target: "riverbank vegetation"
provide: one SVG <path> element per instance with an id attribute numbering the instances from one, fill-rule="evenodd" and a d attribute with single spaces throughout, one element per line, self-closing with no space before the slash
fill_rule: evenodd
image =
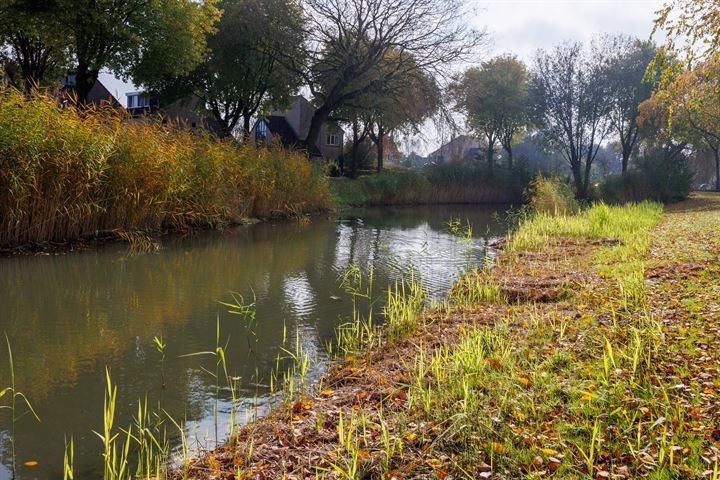
<path id="1" fill-rule="evenodd" d="M 240 221 L 244 218 L 295 214 L 326 209 L 330 206 L 328 186 L 322 170 L 314 167 L 302 153 L 275 148 L 268 150 L 239 146 L 230 140 L 220 140 L 205 132 L 193 132 L 174 125 L 148 119 L 134 119 L 121 112 L 110 109 L 85 109 L 63 108 L 54 97 L 38 94 L 27 96 L 13 89 L 6 89 L 0 97 L 0 203 L 0 246 L 5 247 L 44 242 L 64 242 L 99 235 L 217 226 Z"/>
<path id="2" fill-rule="evenodd" d="M 715 302 L 720 271 L 713 260 L 720 248 L 714 230 L 720 220 L 720 198 L 706 193 L 664 210 L 659 204 L 646 203 L 612 207 L 600 204 L 574 215 L 537 215 L 524 221 L 509 238 L 504 253 L 491 270 L 472 272 L 458 283 L 445 303 L 430 306 L 411 295 L 403 308 L 385 309 L 387 325 L 403 324 L 401 329 L 376 329 L 364 347 L 348 341 L 336 366 L 328 373 L 317 390 L 295 398 L 269 416 L 242 428 L 229 446 L 191 461 L 189 473 L 204 478 L 253 477 L 279 474 L 328 478 L 507 478 L 526 477 L 621 478 L 718 478 L 718 435 L 712 413 L 717 407 L 717 357 L 708 346 L 717 341 Z"/>
<path id="3" fill-rule="evenodd" d="M 331 186 L 336 198 L 336 202 L 339 207 L 352 206 L 434 204 L 471 204 L 476 203 L 519 204 L 523 202 L 523 194 L 529 178 L 527 171 L 498 168 L 491 169 L 480 161 L 466 163 L 454 162 L 443 164 L 429 165 L 420 170 L 401 168 L 390 168 L 374 175 L 363 176 L 355 180 L 344 178 L 331 178 Z"/>

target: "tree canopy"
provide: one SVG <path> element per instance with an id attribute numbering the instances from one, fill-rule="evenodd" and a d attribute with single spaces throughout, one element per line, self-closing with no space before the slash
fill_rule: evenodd
<path id="1" fill-rule="evenodd" d="M 525 65 L 514 56 L 500 56 L 483 63 L 480 68 L 469 68 L 451 88 L 455 103 L 465 115 L 469 129 L 484 138 L 487 144 L 486 157 L 489 165 L 493 166 L 495 144 L 500 143 L 507 151 L 510 164 L 512 167 L 512 144 L 518 134 L 528 123 L 528 75 Z"/>
<path id="2" fill-rule="evenodd" d="M 206 37 L 222 13 L 215 6 L 216 0 L 51 0 L 40 2 L 29 0 L 1 0 L 2 18 L 0 25 L 0 35 L 8 53 L 5 58 L 6 68 L 15 83 L 23 82 L 26 86 L 55 80 L 60 71 L 73 72 L 78 102 L 84 103 L 101 70 L 107 68 L 142 85 L 150 84 L 168 76 L 188 73 L 204 58 L 206 51 Z"/>
<path id="3" fill-rule="evenodd" d="M 610 87 L 610 99 L 609 118 L 612 131 L 620 146 L 622 173 L 626 172 L 628 168 L 630 157 L 636 149 L 641 132 L 641 128 L 637 121 L 638 113 L 638 105 L 651 96 L 654 86 L 653 78 L 646 77 L 646 69 L 655 56 L 655 48 L 652 43 L 642 41 L 628 36 L 620 35 L 601 39 L 600 44 L 603 51 L 608 52 L 609 57 L 608 61 L 607 74 Z"/>
<path id="4" fill-rule="evenodd" d="M 440 73 L 453 62 L 469 55 L 484 36 L 469 28 L 463 20 L 462 4 L 456 0 L 306 0 L 303 4 L 307 27 L 303 63 L 289 55 L 285 55 L 285 61 L 299 72 L 312 94 L 316 107 L 306 140 L 307 144 L 312 145 L 317 141 L 322 125 L 334 112 L 369 94 L 381 95 L 384 88 L 395 80 L 411 77 L 419 71 L 432 76 Z"/>
<path id="5" fill-rule="evenodd" d="M 216 31 L 207 38 L 208 51 L 203 61 L 190 74 L 159 82 L 157 88 L 169 99 L 183 98 L 191 93 L 201 99 L 219 124 L 224 135 L 231 135 L 242 119 L 242 134 L 249 135 L 251 118 L 264 109 L 285 106 L 300 86 L 301 80 L 296 72 L 277 60 L 282 55 L 289 55 L 302 62 L 303 22 L 300 8 L 294 0 L 222 0 L 218 5 L 223 14 Z"/>

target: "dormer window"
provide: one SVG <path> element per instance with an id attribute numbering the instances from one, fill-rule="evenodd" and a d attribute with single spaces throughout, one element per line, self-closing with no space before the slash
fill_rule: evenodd
<path id="1" fill-rule="evenodd" d="M 338 134 L 332 133 L 334 134 L 328 134 L 326 140 L 326 144 L 332 146 L 340 146 L 340 135 Z"/>
<path id="2" fill-rule="evenodd" d="M 135 93 L 131 93 L 127 94 L 127 108 L 142 108 L 150 106 L 150 98 L 146 95 L 137 92 Z"/>

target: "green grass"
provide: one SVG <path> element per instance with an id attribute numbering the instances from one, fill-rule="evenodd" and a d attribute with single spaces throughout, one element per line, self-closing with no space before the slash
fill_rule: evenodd
<path id="1" fill-rule="evenodd" d="M 510 255 L 522 249 L 551 249 L 547 241 L 556 238 L 596 239 L 617 238 L 621 244 L 592 247 L 593 256 L 576 258 L 574 265 L 599 274 L 602 283 L 582 285 L 560 304 L 506 304 L 497 292 L 497 279 L 490 273 L 475 272 L 460 280 L 453 292 L 458 311 L 469 325 L 460 325 L 460 334 L 431 349 L 407 330 L 404 335 L 417 345 L 417 353 L 405 362 L 408 370 L 407 403 L 397 410 L 361 411 L 366 423 L 377 426 L 387 441 L 371 442 L 356 421 L 345 427 L 345 438 L 360 438 L 351 448 L 337 449 L 332 460 L 346 479 L 370 472 L 382 478 L 399 471 L 408 476 L 475 478 L 487 470 L 503 478 L 604 478 L 611 475 L 665 479 L 701 476 L 718 479 L 718 460 L 704 461 L 712 444 L 700 430 L 696 412 L 706 408 L 693 387 L 694 395 L 686 396 L 675 387 L 681 377 L 687 386 L 694 384 L 689 371 L 676 370 L 667 377 L 660 365 L 677 355 L 685 341 L 672 339 L 673 328 L 660 321 L 656 304 L 650 301 L 644 273 L 656 226 L 662 217 L 662 206 L 650 202 L 619 207 L 597 205 L 575 215 L 551 216 L 539 214 L 523 222 L 516 233 Z M 495 324 L 476 324 L 471 309 L 478 304 L 497 305 Z M 709 306 L 705 302 L 684 302 L 687 308 L 697 311 Z M 667 233 L 659 241 L 665 248 L 674 241 Z M 416 327 L 432 316 L 431 312 L 411 323 Z M 358 451 L 373 459 L 358 463 Z M 700 330 L 692 338 L 702 338 Z M 688 245 L 698 241 L 686 238 Z M 512 261 L 525 262 L 521 256 Z"/>
<path id="2" fill-rule="evenodd" d="M 565 215 L 554 215 L 546 213 L 533 214 L 521 222 L 517 230 L 512 235 L 507 247 L 510 252 L 525 250 L 539 250 L 546 246 L 553 238 L 599 239 L 606 238 L 617 239 L 623 242 L 623 248 L 614 249 L 614 256 L 628 255 L 646 250 L 650 239 L 648 230 L 661 219 L 663 208 L 661 204 L 650 202 L 620 206 L 609 206 L 603 203 L 596 204 L 577 214 Z"/>

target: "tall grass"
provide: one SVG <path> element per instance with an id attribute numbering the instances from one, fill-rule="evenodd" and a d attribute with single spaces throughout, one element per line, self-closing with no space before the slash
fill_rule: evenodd
<path id="1" fill-rule="evenodd" d="M 28 97 L 13 89 L 4 89 L 0 96 L 0 246 L 12 246 L 32 242 L 65 241 L 108 231 L 127 232 L 168 228 L 186 228 L 193 225 L 216 225 L 246 217 L 321 210 L 329 206 L 328 186 L 322 173 L 301 154 L 278 149 L 262 150 L 239 146 L 231 140 L 220 140 L 205 132 L 194 132 L 156 120 L 131 118 L 121 112 L 109 109 L 79 110 L 63 107 L 53 96 L 38 94 Z"/>
<path id="2" fill-rule="evenodd" d="M 649 242 L 648 228 L 660 220 L 662 213 L 662 205 L 650 201 L 622 206 L 610 206 L 600 203 L 573 215 L 556 215 L 540 212 L 526 218 L 512 235 L 508 245 L 509 251 L 536 250 L 547 244 L 554 237 L 587 238 L 597 239 L 604 238 L 613 238 L 621 240 L 628 247 L 644 250 Z"/>

